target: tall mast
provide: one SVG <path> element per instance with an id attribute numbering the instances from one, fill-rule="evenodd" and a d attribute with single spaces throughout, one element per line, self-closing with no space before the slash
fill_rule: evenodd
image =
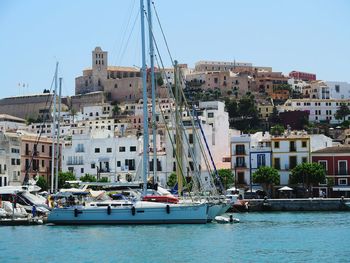
<path id="1" fill-rule="evenodd" d="M 147 99 L 146 66 L 145 43 L 144 17 L 144 9 L 143 0 L 140 0 L 140 5 L 141 27 L 141 31 L 142 53 L 142 66 L 141 70 L 142 74 L 143 98 L 143 195 L 145 196 L 147 192 L 147 184 L 148 158 L 148 147 L 149 143 L 148 124 L 148 110 Z"/>
<path id="2" fill-rule="evenodd" d="M 55 185 L 55 192 L 58 192 L 58 182 L 59 164 L 60 146 L 60 123 L 61 105 L 61 94 L 62 82 L 62 78 L 59 78 L 59 92 L 58 101 L 58 118 L 57 131 L 57 135 L 56 154 L 56 166 Z"/>
<path id="3" fill-rule="evenodd" d="M 151 1 L 147 0 L 148 16 L 149 41 L 150 51 L 150 56 L 151 76 L 151 80 L 152 102 L 152 125 L 153 147 L 153 181 L 154 185 L 158 180 L 157 179 L 157 154 L 156 133 L 156 111 L 155 106 L 156 108 L 155 95 L 155 81 L 154 60 L 154 54 L 153 37 L 152 22 Z"/>
<path id="4" fill-rule="evenodd" d="M 55 79 L 53 105 L 54 103 L 53 115 L 52 134 L 52 149 L 51 154 L 52 158 L 51 163 L 51 193 L 55 192 L 54 191 L 54 177 L 55 169 L 54 171 L 55 161 L 55 138 L 56 120 L 56 102 L 57 86 L 58 68 L 58 62 L 56 62 L 55 76 L 54 79 Z"/>
<path id="5" fill-rule="evenodd" d="M 182 195 L 183 186 L 182 167 L 183 163 L 182 136 L 182 132 L 180 128 L 180 122 L 182 122 L 182 107 L 180 91 L 180 85 L 178 76 L 179 72 L 177 61 L 175 59 L 174 64 L 174 78 L 175 90 L 176 112 L 176 116 L 175 114 L 176 120 L 175 126 L 176 136 L 176 154 L 177 158 L 176 169 L 178 188 L 178 196 Z"/>

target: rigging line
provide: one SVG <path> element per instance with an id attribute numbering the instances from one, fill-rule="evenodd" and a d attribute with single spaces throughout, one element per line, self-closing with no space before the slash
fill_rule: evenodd
<path id="1" fill-rule="evenodd" d="M 193 118 L 191 118 L 192 125 L 195 133 L 195 135 L 198 139 L 202 154 L 203 154 L 207 168 L 210 172 L 212 175 L 212 170 L 211 170 L 208 158 L 205 153 L 204 147 L 201 140 L 199 138 L 198 132 L 195 128 L 195 126 Z M 158 14 L 155 8 L 154 2 L 152 2 L 156 15 L 158 22 L 162 32 L 163 38 L 165 42 L 167 49 L 169 55 L 172 62 L 173 67 L 174 66 L 174 62 L 172 58 L 170 50 L 162 27 L 160 22 Z M 189 107 L 186 98 L 182 89 L 180 89 L 182 95 L 184 99 L 185 105 L 190 116 L 191 116 L 191 112 L 189 109 Z M 216 177 L 220 182 L 220 178 L 218 178 L 218 174 L 214 163 L 211 164 L 213 164 Z M 156 42 L 154 38 L 153 31 L 152 33 L 152 39 L 153 37 L 155 44 Z M 157 51 L 160 57 L 158 47 L 157 50 Z M 163 67 L 164 69 L 164 66 L 162 62 Z M 161 61 L 162 61 L 161 57 L 160 56 Z M 157 44 L 156 43 L 156 48 L 157 46 Z M 212 178 L 211 175 L 210 178 Z M 181 75 L 181 70 L 180 73 Z"/>
<path id="2" fill-rule="evenodd" d="M 121 57 L 119 61 L 122 62 L 123 59 L 127 48 L 129 44 L 130 39 L 132 34 L 138 18 L 140 13 L 140 11 L 139 11 L 136 16 L 134 21 L 129 35 L 125 46 L 121 55 Z"/>
<path id="3" fill-rule="evenodd" d="M 195 128 L 195 126 L 194 122 L 192 118 L 189 119 L 191 119 L 192 127 L 194 128 L 195 136 L 195 137 L 199 143 L 202 155 L 203 155 L 206 166 L 206 167 L 210 173 L 211 174 L 212 174 L 212 171 L 210 166 L 209 161 L 206 155 L 204 149 L 204 145 L 203 147 L 202 142 L 199 137 L 198 132 Z M 165 71 L 164 64 L 161 56 L 159 50 L 158 45 L 154 37 L 153 31 L 152 34 L 151 34 L 154 41 L 154 42 L 162 67 L 158 67 L 163 69 L 163 71 Z M 167 82 L 168 92 L 172 95 L 170 96 L 174 97 L 174 94 L 172 93 L 172 89 L 170 84 L 167 78 L 165 78 Z M 180 90 L 183 96 L 184 96 L 181 88 Z M 187 111 L 189 108 L 187 104 L 187 106 Z M 190 114 L 189 112 L 189 116 L 193 116 Z M 188 139 L 186 135 L 186 139 Z M 209 177 L 212 178 L 211 176 Z M 212 188 L 215 189 L 217 188 Z"/>
<path id="4" fill-rule="evenodd" d="M 44 128 L 44 124 L 46 124 L 46 114 L 44 114 L 44 116 L 42 124 L 40 124 L 40 129 L 39 134 L 35 142 L 35 147 L 36 149 L 39 142 Z M 33 151 L 28 167 L 25 167 L 25 174 L 24 183 L 26 183 L 29 178 L 27 178 L 28 171 L 29 171 L 32 166 L 34 158 L 35 152 Z M 45 110 L 48 103 L 49 99 L 52 96 L 48 95 L 45 104 L 45 108 L 44 106 Z M 51 83 L 50 89 L 50 93 L 48 94 L 51 94 L 52 89 L 54 81 L 54 76 L 53 79 Z M 49 108 L 51 108 L 53 99 L 51 98 L 50 104 Z"/>
<path id="5" fill-rule="evenodd" d="M 165 127 L 167 131 L 168 135 L 170 141 L 172 146 L 173 152 L 175 151 L 175 156 L 177 163 L 180 163 L 179 157 L 175 150 L 174 144 L 175 146 L 175 144 L 173 140 L 168 126 L 166 122 L 165 125 Z M 182 164 L 179 166 L 182 177 L 185 179 L 184 181 L 186 184 L 187 187 L 187 182 L 183 171 Z M 172 124 L 175 128 L 176 125 L 174 124 L 174 113 L 172 109 L 171 108 L 172 119 L 171 117 L 172 122 Z M 164 113 L 160 106 L 159 108 L 162 115 L 163 120 L 165 120 Z M 198 167 L 196 161 L 194 161 L 194 166 L 196 170 L 196 172 L 198 171 Z M 188 165 L 190 161 L 189 160 L 186 154 L 185 155 L 185 160 Z M 159 68 L 161 68 L 158 61 L 157 56 L 155 56 L 158 67 Z M 200 180 L 201 179 L 196 176 L 193 177 L 200 181 Z M 193 158 L 193 154 L 191 159 L 195 160 L 197 159 Z M 169 91 L 168 89 L 168 93 L 170 93 Z M 183 141 L 180 142 L 183 143 Z M 189 146 L 189 141 L 188 144 Z M 168 80 L 167 81 L 168 83 Z"/>
<path id="6" fill-rule="evenodd" d="M 121 53 L 122 49 L 123 51 L 123 46 L 126 35 L 126 33 L 128 29 L 131 19 L 135 4 L 136 0 L 134 0 L 132 4 L 128 20 L 127 21 L 126 27 L 124 23 L 124 26 L 123 24 L 124 30 L 122 37 L 122 40 L 120 44 L 120 47 L 119 52 L 117 58 L 116 56 L 114 61 L 117 63 L 116 59 L 120 59 Z"/>
<path id="7" fill-rule="evenodd" d="M 190 152 L 191 156 L 194 161 L 194 166 L 197 173 L 198 173 L 197 180 L 199 180 L 203 186 L 205 185 L 200 175 L 199 168 L 196 158 L 194 158 L 194 154 L 192 149 L 190 147 Z M 169 80 L 166 78 L 165 78 L 167 82 L 168 92 L 170 96 L 174 97 L 174 95 L 170 86 Z M 191 145 L 189 143 L 189 140 L 186 133 L 185 134 L 185 138 L 187 142 L 187 145 Z M 208 161 L 206 162 L 206 166 L 209 172 L 211 172 L 210 166 L 208 165 Z M 206 160 L 206 156 L 204 155 L 202 150 L 201 148 L 201 153 L 203 154 L 204 158 L 205 162 Z M 155 43 L 156 48 L 159 56 L 159 50 L 157 47 L 157 43 Z M 174 114 L 173 110 L 171 110 L 172 116 L 172 118 L 174 118 Z M 181 127 L 185 132 L 185 129 L 183 125 L 183 123 L 182 123 Z M 156 60 L 158 64 L 158 67 L 161 68 L 159 65 L 159 63 L 157 58 L 156 56 Z M 163 72 L 164 70 L 164 64 L 163 66 Z M 202 145 L 200 144 L 199 144 L 200 146 Z M 195 173 L 194 173 L 195 175 L 197 174 Z M 161 56 L 160 59 L 161 61 Z M 213 189 L 215 189 L 214 187 Z M 187 159 L 187 156 L 186 157 Z"/>
<path id="8" fill-rule="evenodd" d="M 173 59 L 169 48 L 168 43 L 166 39 L 165 34 L 163 30 L 163 28 L 160 22 L 160 20 L 158 14 L 158 13 L 155 6 L 154 1 L 152 1 L 152 3 L 156 16 L 159 26 L 161 30 L 162 35 L 167 49 L 169 55 L 172 62 L 173 62 Z"/>

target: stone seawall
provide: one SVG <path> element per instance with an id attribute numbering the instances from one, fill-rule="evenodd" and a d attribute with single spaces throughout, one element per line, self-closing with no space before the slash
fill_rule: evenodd
<path id="1" fill-rule="evenodd" d="M 246 200 L 249 204 L 249 211 L 346 211 L 346 210 L 350 211 L 350 207 L 346 204 L 350 204 L 350 198 L 310 198 L 306 199 L 254 199 Z"/>

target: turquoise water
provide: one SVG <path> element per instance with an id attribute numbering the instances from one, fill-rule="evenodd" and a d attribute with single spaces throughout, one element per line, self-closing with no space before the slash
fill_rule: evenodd
<path id="1" fill-rule="evenodd" d="M 0 262 L 136 262 L 319 262 L 350 262 L 350 212 L 310 213 L 285 213 L 258 213 L 234 214 L 242 223 L 225 225 L 213 223 L 205 225 L 101 226 L 44 226 L 0 227 Z"/>

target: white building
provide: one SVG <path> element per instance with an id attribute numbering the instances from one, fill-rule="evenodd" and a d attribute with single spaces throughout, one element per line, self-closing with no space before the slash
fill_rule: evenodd
<path id="1" fill-rule="evenodd" d="M 289 79 L 288 80 L 288 84 L 292 86 L 290 87 L 295 91 L 300 93 L 303 94 L 303 92 L 304 88 L 309 86 L 311 85 L 307 82 L 300 79 L 297 79 L 291 78 Z"/>
<path id="2" fill-rule="evenodd" d="M 63 171 L 72 171 L 78 178 L 86 174 L 90 174 L 95 175 L 100 174 L 100 177 L 109 177 L 111 180 L 118 179 L 114 176 L 120 176 L 124 178 L 126 174 L 130 173 L 132 175 L 136 173 L 136 168 L 139 162 L 140 142 L 135 136 L 123 137 L 114 137 L 114 133 L 111 131 L 106 130 L 102 131 L 92 131 L 85 134 L 81 134 L 73 135 L 70 143 L 66 143 L 62 153 L 62 167 Z"/>
<path id="3" fill-rule="evenodd" d="M 330 98 L 335 99 L 350 99 L 350 83 L 346 82 L 330 81 L 325 81 L 326 85 L 329 87 L 330 97 Z"/>
<path id="4" fill-rule="evenodd" d="M 276 107 L 280 112 L 291 111 L 307 111 L 309 114 L 309 121 L 314 122 L 328 122 L 332 124 L 337 124 L 342 122 L 342 120 L 337 120 L 334 116 L 339 107 L 343 104 L 350 106 L 350 99 L 289 99 L 282 105 Z M 345 118 L 350 121 L 350 115 Z"/>
<path id="5" fill-rule="evenodd" d="M 25 121 L 24 119 L 13 116 L 6 114 L 0 114 L 0 131 L 4 131 L 11 130 L 15 131 L 18 129 L 22 129 L 26 127 Z"/>
<path id="6" fill-rule="evenodd" d="M 13 185 L 21 185 L 20 179 L 21 171 L 21 165 L 20 161 L 21 157 L 20 153 L 21 149 L 21 143 L 20 136 L 16 133 L 5 132 L 0 132 L 0 186 Z"/>

